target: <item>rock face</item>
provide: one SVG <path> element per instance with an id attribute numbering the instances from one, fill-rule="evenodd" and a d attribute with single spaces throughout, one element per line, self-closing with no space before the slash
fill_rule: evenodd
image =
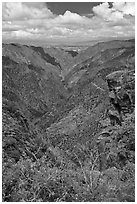
<path id="1" fill-rule="evenodd" d="M 109 167 L 115 166 L 119 168 L 119 165 L 125 165 L 129 161 L 134 163 L 135 156 L 134 153 L 135 149 L 134 142 L 135 138 L 134 131 L 134 126 L 135 120 L 134 116 L 135 106 L 135 74 L 133 69 L 129 71 L 117 71 L 110 74 L 106 77 L 108 85 L 109 91 L 109 98 L 110 102 L 108 107 L 106 116 L 109 120 L 108 125 L 106 122 L 105 128 L 101 131 L 97 141 L 97 145 L 100 153 L 100 171 L 103 171 Z M 112 149 L 113 146 L 113 151 Z"/>
<path id="2" fill-rule="evenodd" d="M 135 105 L 135 75 L 134 70 L 130 70 L 132 71 L 117 71 L 110 74 L 106 77 L 107 79 L 108 86 L 109 90 L 109 97 L 111 109 L 108 110 L 109 116 L 111 121 L 114 120 L 116 120 L 116 124 L 117 123 L 121 125 L 122 119 L 122 114 L 123 116 L 127 113 L 131 113 L 134 111 Z"/>

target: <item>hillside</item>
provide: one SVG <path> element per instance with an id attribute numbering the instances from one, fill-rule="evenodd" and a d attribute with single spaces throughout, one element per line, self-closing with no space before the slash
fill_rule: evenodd
<path id="1" fill-rule="evenodd" d="M 3 201 L 9 202 L 50 201 L 55 202 L 64 201 L 77 202 L 75 201 L 100 202 L 110 201 L 123 202 L 131 202 L 135 200 L 134 195 L 134 175 L 135 153 L 135 116 L 134 112 L 135 106 L 135 40 L 126 40 L 124 41 L 118 41 L 102 42 L 81 51 L 68 50 L 52 47 L 46 48 L 15 44 L 3 44 L 2 49 L 2 87 L 3 111 L 2 110 L 3 127 Z"/>

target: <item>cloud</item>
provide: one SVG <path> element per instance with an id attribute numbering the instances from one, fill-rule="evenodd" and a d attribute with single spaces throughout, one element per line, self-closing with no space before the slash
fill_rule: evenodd
<path id="1" fill-rule="evenodd" d="M 133 2 L 115 2 L 111 5 L 113 5 L 112 8 L 110 8 L 108 3 L 106 2 L 104 3 L 103 3 L 95 7 L 93 7 L 93 12 L 99 17 L 103 18 L 104 20 L 113 21 L 117 21 L 122 19 L 127 15 L 135 16 L 135 3 Z"/>
<path id="2" fill-rule="evenodd" d="M 53 15 L 51 11 L 46 7 L 46 3 L 45 5 L 42 3 L 31 3 L 11 2 L 3 2 L 2 7 L 2 14 L 3 21 L 9 21 L 22 20 L 35 19 L 39 18 L 39 19 L 52 17 Z"/>
<path id="3" fill-rule="evenodd" d="M 122 12 L 123 16 L 126 15 L 130 15 L 135 16 L 135 2 L 114 2 L 113 5 L 113 9 L 117 10 L 118 11 Z"/>
<path id="4" fill-rule="evenodd" d="M 135 31 L 135 4 L 130 2 L 126 3 L 122 2 L 118 2 L 112 3 L 111 9 L 107 2 L 99 4 L 93 8 L 91 14 L 81 15 L 67 11 L 62 15 L 56 15 L 51 12 L 47 7 L 46 3 L 40 2 L 35 2 L 12 3 L 4 2 L 2 11 L 3 17 L 3 22 L 2 26 L 3 32 L 3 39 L 13 40 L 27 39 L 44 41 L 51 39 L 52 41 L 56 40 L 60 42 L 62 40 L 66 41 L 70 40 L 74 41 L 95 40 L 102 40 L 106 38 L 125 37 L 134 37 Z"/>
<path id="5" fill-rule="evenodd" d="M 71 11 L 67 11 L 63 14 L 65 15 L 60 15 L 56 18 L 56 22 L 65 23 L 63 24 L 77 23 L 77 24 L 86 23 L 88 20 L 89 19 L 84 16 L 80 16 L 79 14 L 70 12 Z"/>

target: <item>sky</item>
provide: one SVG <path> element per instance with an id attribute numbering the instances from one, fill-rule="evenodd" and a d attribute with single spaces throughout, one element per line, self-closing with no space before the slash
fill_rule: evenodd
<path id="1" fill-rule="evenodd" d="M 41 2 L 2 2 L 2 38 L 3 42 L 14 42 L 23 43 L 38 44 L 42 45 L 47 44 L 65 44 L 74 45 L 78 43 L 82 43 L 90 41 L 104 41 L 114 39 L 129 39 L 135 37 L 135 2 L 118 2 L 120 1 L 111 3 L 105 2 Z"/>

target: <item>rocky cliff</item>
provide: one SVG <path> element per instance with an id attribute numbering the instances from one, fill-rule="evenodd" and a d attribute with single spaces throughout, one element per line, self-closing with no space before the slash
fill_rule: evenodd
<path id="1" fill-rule="evenodd" d="M 109 168 L 105 166 L 107 162 L 108 156 L 105 151 L 106 147 L 110 145 L 110 150 L 113 155 L 113 160 L 111 157 L 111 163 L 110 160 L 108 165 L 115 166 L 125 164 L 129 161 L 131 161 L 134 163 L 135 156 L 134 153 L 135 149 L 134 142 L 134 124 L 135 120 L 134 116 L 135 106 L 135 75 L 134 70 L 130 70 L 132 71 L 120 71 L 114 72 L 108 75 L 107 78 L 108 85 L 109 91 L 109 101 L 110 99 L 109 105 L 107 108 L 106 115 L 106 119 L 103 121 L 101 121 L 103 127 L 102 132 L 98 139 L 99 148 L 102 149 L 102 152 L 105 152 L 106 156 L 104 157 L 102 162 L 103 168 Z M 114 152 L 112 151 L 111 146 L 115 147 L 114 148 Z"/>

